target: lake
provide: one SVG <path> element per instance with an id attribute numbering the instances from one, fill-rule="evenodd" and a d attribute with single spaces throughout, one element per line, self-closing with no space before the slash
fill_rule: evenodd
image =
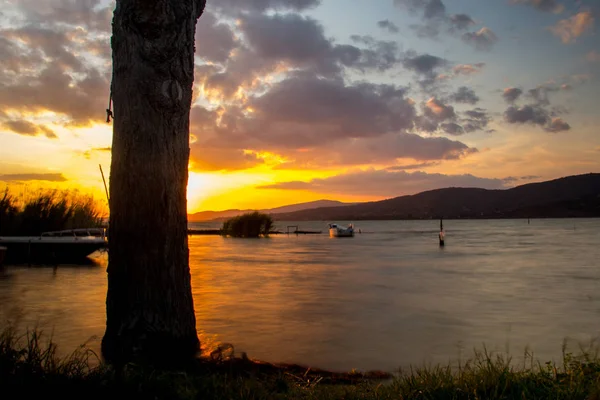
<path id="1" fill-rule="evenodd" d="M 234 344 L 236 353 L 247 352 L 249 357 L 274 362 L 291 362 L 343 371 L 379 369 L 391 371 L 412 365 L 463 361 L 481 347 L 512 354 L 517 363 L 528 347 L 540 361 L 559 360 L 564 339 L 575 353 L 579 344 L 587 346 L 600 335 L 600 219 L 541 220 L 445 220 L 446 247 L 438 247 L 439 221 L 359 221 L 354 225 L 362 231 L 353 238 L 328 238 L 326 222 L 279 222 L 276 227 L 284 231 L 287 225 L 297 225 L 304 230 L 323 230 L 323 235 L 277 235 L 264 239 L 238 239 L 209 236 L 190 236 L 190 264 L 198 330 L 203 347 L 222 342 Z M 0 309 L 3 319 L 19 317 L 23 326 L 39 325 L 52 335 L 64 353 L 91 339 L 88 346 L 98 350 L 105 323 L 106 254 L 98 254 L 91 266 L 60 266 L 56 269 L 6 266 L 0 275 Z M 194 228 L 212 228 L 219 224 L 189 224 Z"/>

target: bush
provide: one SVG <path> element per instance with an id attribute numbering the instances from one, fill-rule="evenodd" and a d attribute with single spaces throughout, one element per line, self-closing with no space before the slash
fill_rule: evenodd
<path id="1" fill-rule="evenodd" d="M 267 214 L 257 212 L 253 212 L 231 218 L 224 222 L 222 229 L 222 234 L 237 237 L 241 237 L 245 238 L 258 237 L 261 235 L 267 236 L 273 227 L 273 220 L 271 216 Z"/>
<path id="2" fill-rule="evenodd" d="M 102 219 L 96 203 L 93 197 L 80 194 L 76 191 L 41 191 L 24 201 L 20 208 L 17 204 L 17 199 L 6 190 L 0 201 L 0 235 L 6 236 L 17 235 L 33 236 L 39 235 L 43 232 L 82 228 L 93 228 L 102 226 Z"/>

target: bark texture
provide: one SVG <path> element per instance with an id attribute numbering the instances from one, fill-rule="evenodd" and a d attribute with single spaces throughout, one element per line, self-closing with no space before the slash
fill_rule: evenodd
<path id="1" fill-rule="evenodd" d="M 204 8 L 205 0 L 117 0 L 113 20 L 112 52 L 113 56 L 113 87 L 114 120 L 110 182 L 109 252 L 106 332 L 102 341 L 102 354 L 108 362 L 121 363 L 141 358 L 152 360 L 173 361 L 192 356 L 199 350 L 188 260 L 186 188 L 188 179 L 189 140 L 189 117 L 191 104 L 194 67 L 194 39 L 196 23 Z"/>

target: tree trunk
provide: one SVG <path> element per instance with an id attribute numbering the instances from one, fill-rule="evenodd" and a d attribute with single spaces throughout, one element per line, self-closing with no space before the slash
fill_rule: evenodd
<path id="1" fill-rule="evenodd" d="M 187 235 L 187 202 L 186 197 L 189 151 L 189 116 L 191 104 L 194 67 L 194 39 L 196 23 L 204 8 L 205 0 L 117 0 L 113 20 L 112 50 L 113 54 L 113 84 L 114 124 L 110 181 L 110 206 L 107 311 L 107 326 L 102 342 L 102 354 L 108 362 L 121 363 L 137 359 L 156 361 L 178 360 L 195 355 L 199 349 L 190 278 Z"/>

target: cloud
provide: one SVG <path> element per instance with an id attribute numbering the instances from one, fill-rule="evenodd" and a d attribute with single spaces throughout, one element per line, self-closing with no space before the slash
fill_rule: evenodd
<path id="1" fill-rule="evenodd" d="M 469 104 L 473 105 L 479 102 L 480 98 L 476 94 L 474 90 L 465 86 L 461 86 L 454 94 L 450 95 L 450 100 L 458 103 Z"/>
<path id="2" fill-rule="evenodd" d="M 468 32 L 462 35 L 462 40 L 466 43 L 472 45 L 476 49 L 482 51 L 489 51 L 498 40 L 497 35 L 490 29 L 486 27 L 482 27 L 479 31 L 475 32 Z"/>
<path id="3" fill-rule="evenodd" d="M 111 152 L 111 147 L 103 147 L 99 148 L 92 148 L 83 152 L 82 155 L 87 159 L 91 159 L 92 154 L 94 153 L 101 152 L 99 153 Z"/>
<path id="4" fill-rule="evenodd" d="M 456 75 L 472 75 L 480 72 L 484 68 L 486 64 L 484 63 L 479 63 L 475 64 L 460 64 L 453 67 L 453 73 Z"/>
<path id="5" fill-rule="evenodd" d="M 440 0 L 394 0 L 395 5 L 409 10 L 411 13 L 419 15 L 422 22 L 421 24 L 414 24 L 410 26 L 420 38 L 428 38 L 437 39 L 442 29 L 453 35 L 466 30 L 478 24 L 470 15 L 462 13 L 460 14 L 448 14 L 444 3 Z M 474 35 L 475 33 L 469 34 Z"/>
<path id="6" fill-rule="evenodd" d="M 26 120 L 6 120 L 2 125 L 2 127 L 11 131 L 18 134 L 28 136 L 34 136 L 43 135 L 51 139 L 56 139 L 57 137 L 53 130 L 48 127 L 44 125 L 38 125 Z"/>
<path id="7" fill-rule="evenodd" d="M 78 79 L 66 72 L 58 65 L 49 65 L 38 74 L 38 76 L 25 79 L 0 87 L 0 107 L 4 109 L 13 109 L 21 111 L 37 112 L 50 111 L 67 116 L 72 124 L 83 126 L 88 125 L 92 122 L 104 121 L 106 104 L 109 90 L 109 83 L 107 77 L 102 75 L 96 70 L 90 69 Z"/>
<path id="8" fill-rule="evenodd" d="M 439 76 L 439 70 L 445 67 L 449 64 L 448 60 L 428 54 L 417 55 L 414 51 L 408 51 L 401 64 L 407 69 L 416 73 L 422 78 L 419 82 L 420 86 L 425 89 L 435 83 Z"/>
<path id="9" fill-rule="evenodd" d="M 425 75 L 429 75 L 433 74 L 435 70 L 448 64 L 448 61 L 442 58 L 428 54 L 423 54 L 421 55 L 417 55 L 410 57 L 404 58 L 403 63 L 404 67 L 417 73 Z"/>
<path id="10" fill-rule="evenodd" d="M 508 123 L 517 124 L 523 124 L 527 123 L 539 125 L 545 125 L 549 122 L 550 118 L 546 110 L 542 109 L 541 107 L 529 105 L 526 105 L 521 107 L 511 106 L 506 110 L 504 115 L 505 119 Z"/>
<path id="11" fill-rule="evenodd" d="M 445 104 L 440 100 L 432 96 L 425 104 L 424 111 L 424 115 L 431 119 L 435 121 L 440 122 L 448 120 L 452 120 L 456 118 L 456 114 L 453 107 Z"/>
<path id="12" fill-rule="evenodd" d="M 21 174 L 6 174 L 0 175 L 0 181 L 7 182 L 14 182 L 37 181 L 62 182 L 68 181 L 61 173 L 23 173 Z"/>
<path id="13" fill-rule="evenodd" d="M 570 18 L 559 21 L 555 26 L 549 28 L 553 34 L 561 39 L 563 43 L 567 44 L 575 42 L 577 38 L 581 36 L 592 29 L 594 25 L 594 18 L 591 11 L 582 11 Z"/>
<path id="14" fill-rule="evenodd" d="M 394 0 L 394 4 L 397 6 L 402 6 L 408 9 L 413 13 L 420 13 L 423 19 L 430 19 L 441 18 L 445 17 L 446 13 L 446 8 L 441 0 Z"/>
<path id="15" fill-rule="evenodd" d="M 449 21 L 451 25 L 453 30 L 465 30 L 477 24 L 469 15 L 465 14 L 455 14 L 449 16 Z"/>
<path id="16" fill-rule="evenodd" d="M 514 103 L 523 93 L 522 89 L 513 87 L 508 88 L 504 89 L 503 96 L 504 100 L 509 103 Z"/>
<path id="17" fill-rule="evenodd" d="M 352 172 L 322 179 L 314 179 L 307 182 L 299 181 L 292 181 L 260 186 L 258 188 L 263 189 L 298 190 L 309 190 L 321 193 L 332 194 L 360 195 L 366 193 L 376 196 L 389 197 L 414 194 L 428 190 L 449 187 L 475 187 L 489 189 L 500 189 L 504 187 L 504 182 L 500 179 L 481 178 L 469 174 L 461 175 L 447 175 L 436 173 L 430 174 L 418 171 L 412 173 L 401 170 L 397 171 L 388 169 L 382 170 L 371 170 Z"/>
<path id="18" fill-rule="evenodd" d="M 418 169 L 427 168 L 440 165 L 442 163 L 435 161 L 428 161 L 430 162 L 425 162 L 414 164 L 395 165 L 390 167 L 386 168 L 386 170 L 391 171 L 396 171 L 413 170 Z"/>
<path id="19" fill-rule="evenodd" d="M 336 80 L 315 79 L 314 77 L 295 77 L 279 82 L 266 94 L 251 99 L 248 105 L 255 110 L 253 123 L 257 137 L 270 135 L 270 141 L 279 136 L 282 143 L 304 146 L 342 137 L 352 137 L 375 136 L 389 132 L 401 131 L 412 127 L 415 111 L 413 103 L 405 97 L 405 90 L 391 85 L 377 85 L 366 83 L 350 86 Z"/>
<path id="20" fill-rule="evenodd" d="M 592 62 L 600 62 L 600 52 L 599 52 L 595 50 L 591 50 L 586 56 L 586 60 Z"/>
<path id="21" fill-rule="evenodd" d="M 535 9 L 546 12 L 552 12 L 558 14 L 564 10 L 564 6 L 555 0 L 511 0 L 511 4 L 525 4 L 535 8 Z"/>
<path id="22" fill-rule="evenodd" d="M 208 61 L 223 63 L 228 60 L 233 49 L 239 46 L 236 38 L 231 28 L 226 24 L 219 21 L 213 13 L 205 11 L 202 16 L 197 22 L 195 39 L 196 45 L 196 55 Z"/>
<path id="23" fill-rule="evenodd" d="M 397 25 L 390 21 L 391 20 L 385 19 L 387 20 L 382 20 L 377 22 L 377 25 L 381 28 L 385 30 L 390 33 L 398 33 L 399 29 Z"/>
<path id="24" fill-rule="evenodd" d="M 549 126 L 545 128 L 548 132 L 556 132 L 567 131 L 571 129 L 571 126 L 560 118 L 556 117 L 557 118 L 552 118 L 551 122 Z"/>
<path id="25" fill-rule="evenodd" d="M 258 12 L 263 12 L 269 10 L 285 10 L 300 11 L 316 7 L 322 2 L 319 0 L 221 0 L 217 2 L 207 2 L 207 7 L 215 9 L 224 14 L 233 15 L 238 15 L 241 11 Z"/>
<path id="26" fill-rule="evenodd" d="M 112 11 L 114 8 L 114 1 L 108 2 L 100 0 L 17 0 L 13 2 L 31 25 L 35 25 L 48 24 L 49 21 L 56 25 L 61 24 L 76 26 L 83 26 L 87 31 L 95 33 L 109 33 L 111 29 Z"/>
<path id="27" fill-rule="evenodd" d="M 444 123 L 440 125 L 441 128 L 445 133 L 456 136 L 464 134 L 465 132 L 464 128 L 460 125 L 456 123 L 450 122 L 452 123 Z"/>
<path id="28" fill-rule="evenodd" d="M 487 128 L 488 124 L 492 119 L 486 110 L 481 108 L 475 108 L 475 109 L 464 111 L 464 117 L 459 120 L 465 132 L 468 133 L 477 131 L 481 131 Z"/>

